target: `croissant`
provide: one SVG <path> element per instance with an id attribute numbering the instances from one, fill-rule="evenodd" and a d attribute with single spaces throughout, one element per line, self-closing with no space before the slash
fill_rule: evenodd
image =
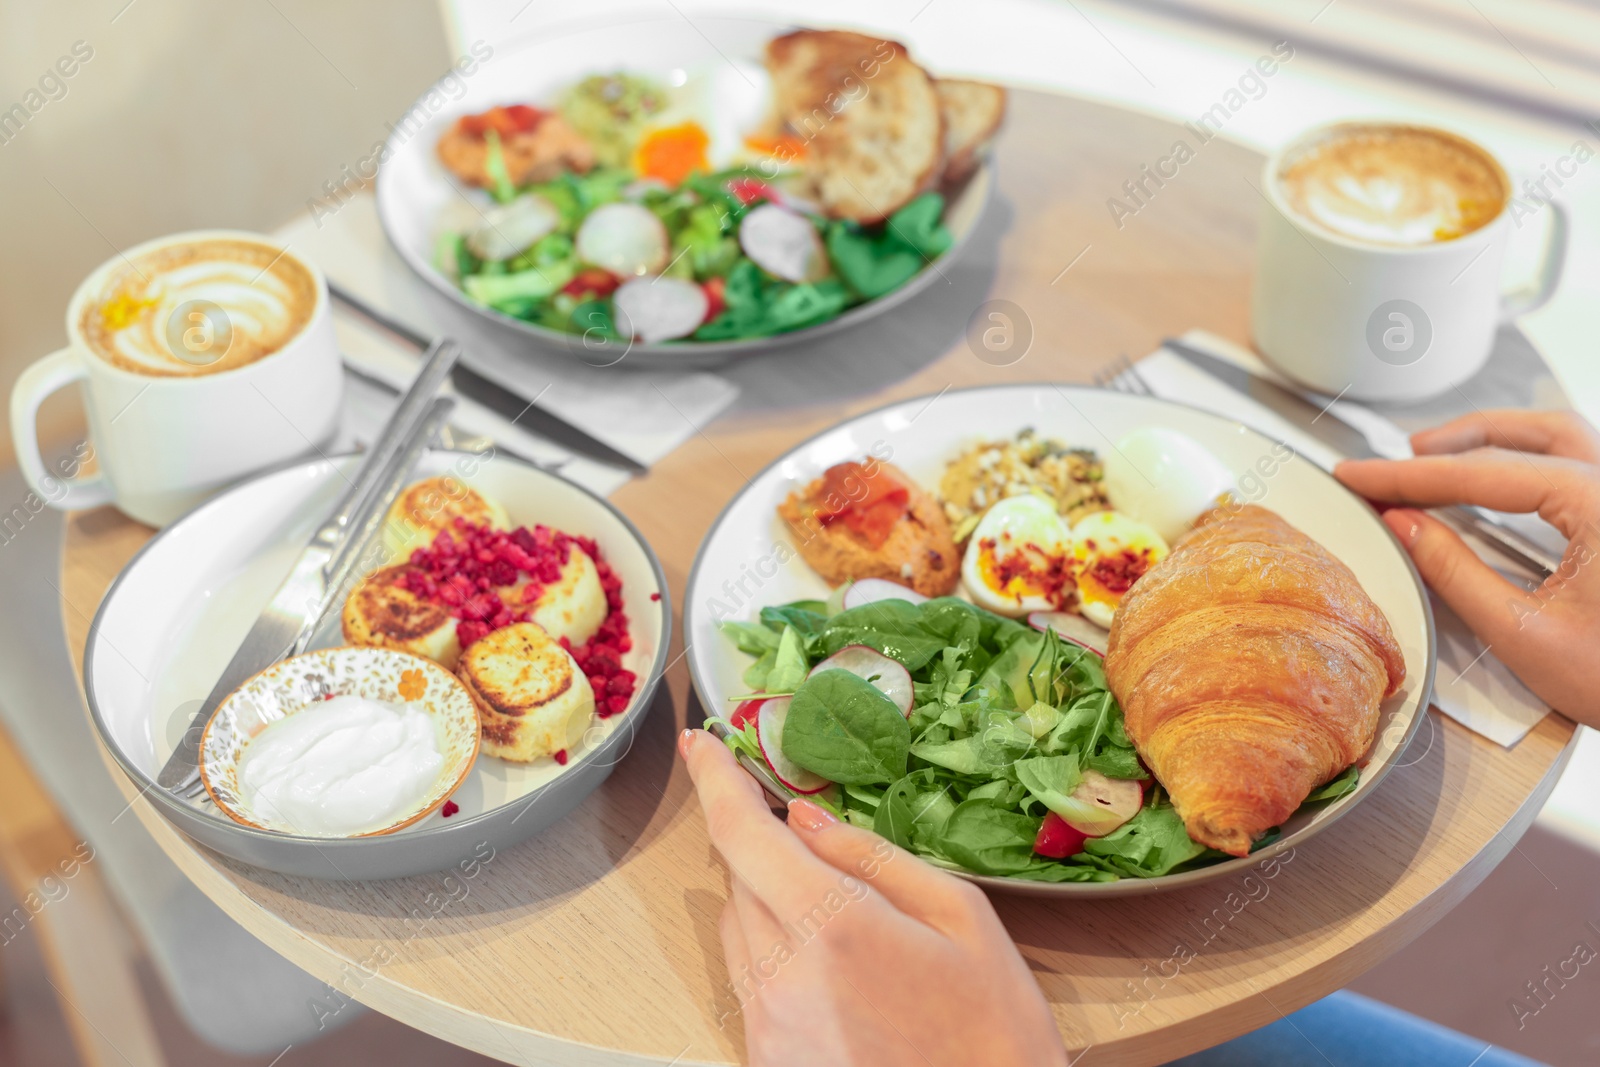
<path id="1" fill-rule="evenodd" d="M 1193 840 L 1236 856 L 1247 855 L 1254 840 L 1292 815 L 1313 789 L 1350 767 L 1372 744 L 1382 700 L 1397 691 L 1406 676 L 1403 657 L 1387 620 L 1347 567 L 1316 542 L 1269 510 L 1251 505 L 1212 510 L 1131 588 L 1114 615 L 1105 662 L 1108 684 L 1124 710 L 1126 729 L 1142 758 L 1166 789 Z"/>

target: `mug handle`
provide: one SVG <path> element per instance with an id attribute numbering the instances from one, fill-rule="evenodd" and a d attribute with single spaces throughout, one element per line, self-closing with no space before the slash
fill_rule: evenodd
<path id="1" fill-rule="evenodd" d="M 30 488 L 49 506 L 63 510 L 88 509 L 113 502 L 113 491 L 103 472 L 80 479 L 57 478 L 48 471 L 40 451 L 36 435 L 36 418 L 39 407 L 47 397 L 73 382 L 86 378 L 88 371 L 80 355 L 69 346 L 27 367 L 14 385 L 11 397 L 10 413 L 13 442 L 19 467 Z"/>
<path id="2" fill-rule="evenodd" d="M 1499 321 L 1504 324 L 1541 307 L 1551 299 L 1561 279 L 1567 250 L 1569 230 L 1569 216 L 1565 206 L 1551 199 L 1546 204 L 1552 213 L 1539 269 L 1531 285 L 1502 295 Z"/>

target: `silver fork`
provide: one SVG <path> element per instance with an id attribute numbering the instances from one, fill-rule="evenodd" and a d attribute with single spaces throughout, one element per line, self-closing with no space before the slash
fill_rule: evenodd
<path id="1" fill-rule="evenodd" d="M 1150 396 L 1155 395 L 1138 371 L 1134 363 L 1124 354 L 1119 354 L 1116 360 L 1093 375 L 1093 382 L 1096 387 L 1126 393 L 1131 395 Z"/>

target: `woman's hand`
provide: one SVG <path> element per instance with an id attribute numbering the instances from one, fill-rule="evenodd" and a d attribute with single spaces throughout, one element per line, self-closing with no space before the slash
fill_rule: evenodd
<path id="1" fill-rule="evenodd" d="M 1536 694 L 1569 717 L 1600 727 L 1600 680 L 1594 668 L 1594 650 L 1600 646 L 1600 460 L 1600 433 L 1574 413 L 1499 410 L 1476 413 L 1411 437 L 1416 458 L 1399 461 L 1369 460 L 1341 462 L 1333 473 L 1352 490 L 1372 500 L 1427 507 L 1467 503 L 1507 512 L 1536 512 L 1570 540 L 1559 570 L 1533 592 L 1512 584 L 1479 559 L 1452 530 L 1418 510 L 1393 508 L 1382 516 L 1408 550 L 1424 580 Z"/>
<path id="2" fill-rule="evenodd" d="M 887 1066 L 1066 1064 L 1065 1049 L 1039 987 L 981 890 L 934 868 L 871 832 L 845 824 L 811 801 L 793 801 L 787 825 L 773 817 L 758 784 L 740 769 L 725 746 L 705 731 L 688 730 L 679 742 L 705 812 L 710 839 L 730 867 L 731 896 L 720 921 L 725 960 L 742 1019 L 750 1063 L 758 1065 L 840 1063 Z"/>

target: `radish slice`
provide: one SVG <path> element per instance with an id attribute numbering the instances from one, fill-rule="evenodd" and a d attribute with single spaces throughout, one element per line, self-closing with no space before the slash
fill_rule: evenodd
<path id="1" fill-rule="evenodd" d="M 888 580 L 875 578 L 865 578 L 852 583 L 845 591 L 842 602 L 846 609 L 860 606 L 882 600 L 899 599 L 915 604 L 925 603 L 929 598 L 910 588 Z"/>
<path id="2" fill-rule="evenodd" d="M 618 332 L 648 343 L 684 337 L 694 332 L 704 320 L 709 306 L 708 297 L 700 286 L 687 280 L 668 277 L 637 277 L 623 283 L 613 295 Z"/>
<path id="3" fill-rule="evenodd" d="M 646 195 L 652 192 L 671 192 L 671 187 L 667 183 L 657 178 L 646 177 L 634 180 L 622 188 L 621 194 L 624 199 L 632 201 L 642 200 Z"/>
<path id="4" fill-rule="evenodd" d="M 813 794 L 821 792 L 833 783 L 793 762 L 783 754 L 781 745 L 782 733 L 791 700 L 789 696 L 771 698 L 763 702 L 757 712 L 757 737 L 764 757 L 778 779 L 788 788 L 799 794 Z"/>
<path id="5" fill-rule="evenodd" d="M 1082 617 L 1073 613 L 1053 612 L 1036 612 L 1029 614 L 1028 621 L 1031 626 L 1041 631 L 1053 630 L 1059 638 L 1104 656 L 1106 632 Z"/>
<path id="6" fill-rule="evenodd" d="M 825 614 L 830 617 L 845 609 L 845 599 L 849 590 L 853 585 L 854 581 L 847 581 L 842 585 L 836 587 L 830 594 L 825 603 Z"/>
<path id="7" fill-rule="evenodd" d="M 813 677 L 825 670 L 840 669 L 866 680 L 891 700 L 907 718 L 912 711 L 914 691 L 911 675 L 900 663 L 865 645 L 852 645 L 844 648 L 816 665 L 807 677 Z"/>
<path id="8" fill-rule="evenodd" d="M 760 696 L 741 702 L 729 718 L 729 722 L 736 727 L 742 727 L 755 722 L 760 705 L 764 702 L 765 698 Z"/>
<path id="9" fill-rule="evenodd" d="M 783 280 L 799 283 L 816 281 L 827 274 L 829 267 L 820 236 L 808 218 L 779 205 L 767 202 L 751 210 L 740 223 L 739 240 L 744 251 L 756 265 Z"/>
<path id="10" fill-rule="evenodd" d="M 702 287 L 678 278 L 633 278 L 621 285 L 611 298 L 616 309 L 616 328 L 627 336 L 645 341 L 668 341 L 689 336 L 706 320 L 706 309 L 711 305 Z"/>
<path id="11" fill-rule="evenodd" d="M 1112 779 L 1095 770 L 1084 769 L 1082 780 L 1061 808 L 1055 809 L 1068 825 L 1090 837 L 1102 836 L 1119 827 L 1137 814 L 1142 804 L 1144 788 L 1142 782 L 1136 780 Z"/>
<path id="12" fill-rule="evenodd" d="M 616 202 L 599 206 L 585 218 L 576 235 L 575 244 L 579 259 L 624 277 L 657 273 L 667 265 L 669 253 L 669 237 L 663 224 L 650 210 L 636 203 Z"/>
<path id="13" fill-rule="evenodd" d="M 466 234 L 465 242 L 474 255 L 486 260 L 504 260 L 515 256 L 555 230 L 560 221 L 559 211 L 546 199 L 536 194 L 527 194 L 503 205 L 499 205 L 485 212 L 480 222 Z"/>

